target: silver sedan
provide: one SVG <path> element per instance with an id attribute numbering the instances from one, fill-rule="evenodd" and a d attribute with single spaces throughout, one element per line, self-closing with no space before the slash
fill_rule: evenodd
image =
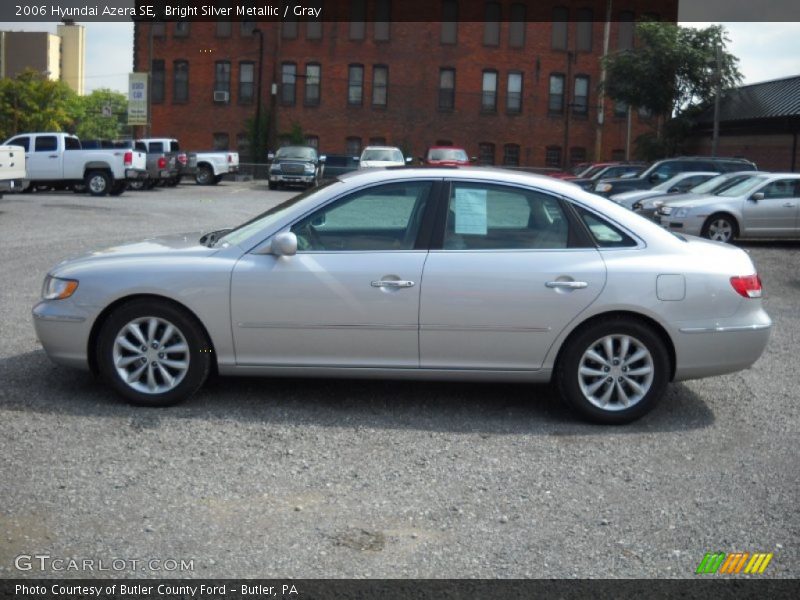
<path id="1" fill-rule="evenodd" d="M 761 356 L 772 324 L 761 304 L 761 283 L 747 253 L 733 247 L 675 236 L 624 208 L 553 178 L 491 169 L 467 168 L 360 172 L 297 196 L 232 230 L 152 239 L 101 250 L 58 264 L 45 278 L 42 300 L 32 309 L 37 334 L 49 356 L 57 363 L 97 371 L 123 398 L 145 406 L 168 405 L 189 397 L 201 387 L 211 369 L 222 375 L 323 376 L 553 382 L 569 405 L 585 418 L 604 423 L 623 423 L 639 417 L 651 409 L 671 382 L 744 370 Z"/>
<path id="2" fill-rule="evenodd" d="M 800 175 L 793 173 L 763 173 L 754 175 L 713 195 L 679 200 L 669 200 L 657 209 L 656 220 L 666 228 L 678 232 L 705 237 L 715 241 L 730 242 L 737 238 L 751 238 L 768 237 L 773 238 L 800 237 Z"/>

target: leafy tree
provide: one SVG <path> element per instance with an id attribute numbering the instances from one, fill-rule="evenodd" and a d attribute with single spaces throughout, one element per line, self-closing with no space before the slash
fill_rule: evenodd
<path id="1" fill-rule="evenodd" d="M 301 125 L 298 122 L 294 121 L 292 123 L 290 132 L 280 135 L 288 139 L 290 144 L 295 145 L 305 145 L 306 141 L 304 133 Z"/>
<path id="2" fill-rule="evenodd" d="M 647 108 L 656 118 L 656 131 L 645 140 L 637 140 L 639 149 L 648 148 L 643 154 L 648 158 L 675 152 L 688 131 L 687 120 L 695 108 L 713 99 L 718 75 L 722 89 L 733 87 L 742 80 L 737 65 L 739 60 L 725 49 L 730 40 L 724 27 L 715 25 L 700 29 L 683 27 L 664 22 L 639 22 L 636 27 L 638 43 L 634 49 L 616 52 L 603 58 L 607 73 L 605 87 L 606 93 L 613 99 L 625 102 L 632 106 Z M 716 65 L 717 47 L 720 47 L 720 64 Z"/>
<path id="3" fill-rule="evenodd" d="M 99 89 L 86 96 L 78 96 L 73 109 L 73 115 L 75 119 L 75 132 L 81 139 L 115 139 L 129 133 L 129 127 L 127 123 L 127 99 L 124 94 L 108 89 Z M 104 107 L 110 108 L 110 116 L 104 116 Z"/>
<path id="4" fill-rule="evenodd" d="M 17 133 L 43 131 L 61 131 L 70 128 L 74 122 L 75 103 L 77 96 L 64 82 L 48 80 L 43 74 L 33 70 L 27 70 L 12 79 L 8 78 L 0 80 L 0 138 L 5 139 Z"/>
<path id="5" fill-rule="evenodd" d="M 269 126 L 270 115 L 268 110 L 263 106 L 260 115 L 260 123 L 256 123 L 256 119 L 254 117 L 246 119 L 245 124 L 248 142 L 248 149 L 245 156 L 252 162 L 256 163 L 265 162 L 267 157 L 267 141 Z"/>

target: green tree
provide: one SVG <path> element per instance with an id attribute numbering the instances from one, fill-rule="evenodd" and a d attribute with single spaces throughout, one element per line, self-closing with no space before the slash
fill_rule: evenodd
<path id="1" fill-rule="evenodd" d="M 75 132 L 81 139 L 115 139 L 130 133 L 130 129 L 127 123 L 127 99 L 125 95 L 109 89 L 99 89 L 86 96 L 78 97 L 73 108 L 74 126 Z M 110 116 L 106 112 L 110 110 Z"/>
<path id="2" fill-rule="evenodd" d="M 0 137 L 4 139 L 20 132 L 53 131 L 67 130 L 74 125 L 75 106 L 77 95 L 64 82 L 48 80 L 43 74 L 33 70 L 27 70 L 12 79 L 8 78 L 0 80 Z"/>
<path id="3" fill-rule="evenodd" d="M 631 106 L 647 108 L 655 117 L 656 131 L 637 141 L 638 149 L 649 158 L 671 154 L 677 151 L 688 130 L 687 121 L 696 107 L 713 99 L 718 76 L 722 89 L 733 87 L 741 81 L 737 58 L 725 49 L 730 40 L 724 27 L 715 25 L 701 29 L 682 27 L 671 23 L 655 22 L 641 22 L 636 25 L 637 44 L 635 48 L 610 54 L 603 59 L 607 71 L 605 91 L 613 99 L 625 102 Z M 717 66 L 717 47 L 721 61 Z"/>

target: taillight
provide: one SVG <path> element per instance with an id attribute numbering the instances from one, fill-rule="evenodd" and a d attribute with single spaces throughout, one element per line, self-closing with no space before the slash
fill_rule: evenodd
<path id="1" fill-rule="evenodd" d="M 166 169 L 167 165 L 167 161 L 165 157 L 160 157 L 158 160 L 158 168 L 161 169 Z"/>
<path id="2" fill-rule="evenodd" d="M 131 151 L 127 151 L 124 155 L 124 165 L 127 166 L 131 166 L 133 162 L 133 154 Z"/>
<path id="3" fill-rule="evenodd" d="M 227 158 L 228 163 L 231 163 L 232 161 L 232 156 L 233 155 L 229 154 L 228 153 Z"/>
<path id="4" fill-rule="evenodd" d="M 183 165 L 187 165 L 187 157 L 185 153 L 181 153 L 179 154 L 178 155 L 178 162 Z"/>
<path id="5" fill-rule="evenodd" d="M 730 280 L 732 286 L 738 294 L 746 298 L 760 298 L 762 295 L 762 284 L 760 279 L 756 273 L 752 275 L 731 277 Z"/>

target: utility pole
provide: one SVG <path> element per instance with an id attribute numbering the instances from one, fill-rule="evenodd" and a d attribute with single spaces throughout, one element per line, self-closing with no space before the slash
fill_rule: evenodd
<path id="1" fill-rule="evenodd" d="M 260 142 L 262 139 L 261 122 L 262 100 L 263 61 L 264 53 L 264 38 L 263 31 L 259 28 L 254 28 L 251 34 L 259 36 L 259 50 L 258 73 L 257 93 L 256 114 L 255 118 L 256 142 Z M 256 147 L 251 150 L 254 155 L 252 159 L 256 163 L 265 157 L 254 156 L 257 150 L 258 152 L 260 144 L 256 143 Z"/>
<path id="2" fill-rule="evenodd" d="M 572 64 L 574 57 L 573 52 L 568 50 L 566 54 L 567 65 L 564 86 L 564 137 L 562 157 L 562 168 L 565 172 L 569 166 L 569 151 L 568 147 L 569 143 L 570 114 L 573 104 L 570 100 L 570 91 L 573 87 L 572 82 Z"/>
<path id="3" fill-rule="evenodd" d="M 719 116 L 720 106 L 721 84 L 722 75 L 721 73 L 722 59 L 721 44 L 717 41 L 715 49 L 715 92 L 714 105 L 713 126 L 712 141 L 711 156 L 717 156 L 719 137 Z"/>
<path id="4" fill-rule="evenodd" d="M 612 0 L 607 0 L 606 9 L 606 14 L 604 26 L 603 51 L 603 59 L 601 62 L 601 67 L 600 84 L 598 96 L 598 108 L 596 132 L 594 156 L 594 161 L 599 161 L 603 159 L 602 154 L 602 142 L 604 121 L 605 101 L 605 83 L 607 75 L 605 63 L 609 48 L 611 19 L 612 13 Z"/>

